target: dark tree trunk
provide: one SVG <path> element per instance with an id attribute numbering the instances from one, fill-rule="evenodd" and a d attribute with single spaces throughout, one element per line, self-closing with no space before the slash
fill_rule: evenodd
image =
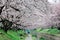
<path id="1" fill-rule="evenodd" d="M 4 26 L 3 28 L 4 32 L 8 33 L 7 32 L 7 29 L 8 31 L 7 26 Z"/>

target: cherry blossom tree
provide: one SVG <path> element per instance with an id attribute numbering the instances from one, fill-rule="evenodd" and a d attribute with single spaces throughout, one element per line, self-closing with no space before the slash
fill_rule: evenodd
<path id="1" fill-rule="evenodd" d="M 56 26 L 56 24 L 59 24 L 60 22 L 58 19 L 60 19 L 58 15 L 60 15 L 60 13 L 59 13 L 59 3 L 58 3 L 59 1 L 54 1 L 52 2 L 52 0 L 49 1 L 49 0 L 18 0 L 18 1 L 17 0 L 2 0 L 2 3 L 0 8 L 0 18 L 1 18 L 1 20 L 5 20 L 6 18 L 7 22 L 9 22 L 9 24 L 12 23 L 11 26 L 9 28 L 11 27 L 12 28 L 12 27 L 17 27 L 22 29 L 48 28 L 51 27 L 53 25 L 54 26 L 55 25 Z M 3 26 L 5 23 L 3 23 Z M 8 23 L 6 23 L 7 25 Z M 51 2 L 52 2 L 52 3 Z M 7 26 L 8 26 L 8 25 Z"/>

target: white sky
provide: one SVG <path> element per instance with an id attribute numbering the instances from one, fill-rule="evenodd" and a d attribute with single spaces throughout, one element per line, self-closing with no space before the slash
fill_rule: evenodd
<path id="1" fill-rule="evenodd" d="M 47 1 L 51 4 L 58 4 L 59 2 L 59 0 L 49 0 Z"/>

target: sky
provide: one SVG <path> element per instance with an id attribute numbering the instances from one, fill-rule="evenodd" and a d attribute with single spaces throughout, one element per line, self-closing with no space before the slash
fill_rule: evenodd
<path id="1" fill-rule="evenodd" d="M 47 1 L 51 4 L 58 4 L 59 2 L 59 0 L 49 0 Z"/>

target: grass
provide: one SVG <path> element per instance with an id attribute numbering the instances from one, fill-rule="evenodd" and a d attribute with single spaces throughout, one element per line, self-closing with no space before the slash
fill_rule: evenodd
<path id="1" fill-rule="evenodd" d="M 39 29 L 41 30 L 37 29 L 35 30 L 40 30 L 35 32 L 42 33 L 52 34 L 56 34 L 60 33 L 60 30 L 59 30 L 55 28 L 53 29 Z"/>
<path id="2" fill-rule="evenodd" d="M 5 33 L 3 30 L 0 30 L 0 40 L 11 40 Z"/>
<path id="3" fill-rule="evenodd" d="M 4 34 L 0 34 L 0 40 L 12 40 L 9 38 L 5 35 Z"/>
<path id="4" fill-rule="evenodd" d="M 0 30 L 0 33 L 3 33 L 1 34 L 0 35 L 0 39 L 2 40 L 6 40 L 4 39 L 9 40 L 24 40 L 25 36 L 23 34 L 25 33 L 20 31 L 20 29 L 18 32 L 10 30 L 9 29 L 7 33 L 6 33 L 2 30 Z M 22 36 L 20 36 L 19 32 L 21 32 L 21 34 Z"/>
<path id="5" fill-rule="evenodd" d="M 8 30 L 8 32 L 6 33 L 2 30 L 0 30 L 0 40 L 25 40 L 25 39 L 27 35 L 24 30 L 20 30 L 16 31 Z M 57 28 L 53 29 L 40 29 L 42 28 L 34 30 L 35 32 L 40 33 L 44 33 L 53 35 L 58 36 L 60 36 L 60 30 L 55 29 Z M 31 37 L 34 39 L 35 40 L 36 39 L 36 35 Z M 44 40 L 43 36 L 41 39 L 40 37 L 40 40 Z M 33 32 L 33 31 L 32 30 L 32 32 Z M 31 35 L 32 35 L 32 34 L 31 33 Z"/>
<path id="6" fill-rule="evenodd" d="M 53 35 L 59 37 L 60 37 L 60 30 L 56 29 L 57 28 L 51 29 L 52 28 L 48 29 L 43 29 L 39 28 L 41 29 L 37 29 L 32 32 L 40 33 L 41 34 L 41 35 L 40 34 L 41 37 L 40 40 L 47 40 L 43 37 L 41 36 L 42 34 L 43 35 L 44 34 L 49 35 Z M 33 37 L 36 38 L 34 35 L 33 33 Z"/>

